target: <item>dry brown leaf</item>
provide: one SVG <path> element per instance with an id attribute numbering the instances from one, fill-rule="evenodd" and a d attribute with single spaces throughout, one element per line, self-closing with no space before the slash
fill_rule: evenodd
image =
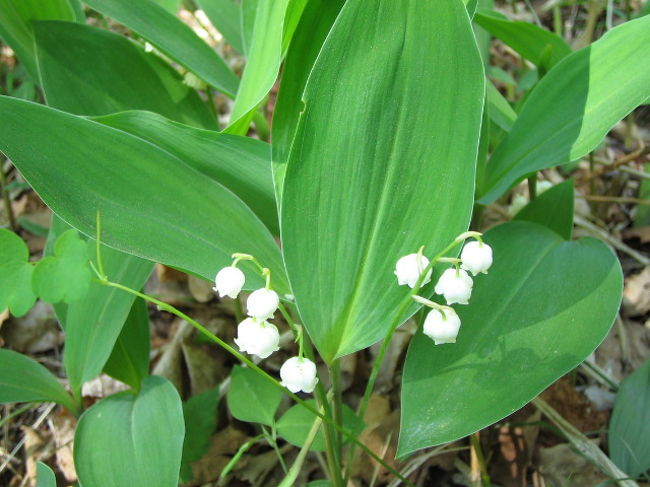
<path id="1" fill-rule="evenodd" d="M 39 353 L 48 351 L 57 347 L 63 343 L 63 335 L 57 323 L 53 309 L 51 305 L 38 300 L 34 307 L 24 316 L 20 318 L 10 317 L 3 325 L 1 331 L 2 336 L 7 345 L 13 349 L 22 353 Z"/>
<path id="2" fill-rule="evenodd" d="M 201 303 L 205 303 L 209 301 L 214 298 L 215 294 L 213 288 L 213 283 L 189 274 L 188 279 L 188 285 L 189 291 L 192 296 L 197 302 Z"/>
<path id="3" fill-rule="evenodd" d="M 627 239 L 636 238 L 640 239 L 641 243 L 646 243 L 650 242 L 650 226 L 643 226 L 645 227 L 631 228 L 626 230 L 622 232 L 623 239 Z"/>
<path id="4" fill-rule="evenodd" d="M 594 486 L 607 479 L 596 467 L 581 456 L 575 453 L 568 444 L 561 444 L 548 448 L 540 448 L 539 469 L 548 484 L 553 485 L 567 487 L 575 487 Z"/>
<path id="5" fill-rule="evenodd" d="M 191 465 L 194 480 L 186 485 L 188 487 L 194 487 L 218 480 L 220 473 L 241 446 L 250 439 L 241 431 L 229 425 L 228 427 L 216 433 L 210 440 L 210 448 L 202 458 Z"/>
<path id="6" fill-rule="evenodd" d="M 62 410 L 52 418 L 53 432 L 55 447 L 56 464 L 60 472 L 65 478 L 65 480 L 71 484 L 77 481 L 77 477 L 74 464 L 73 451 L 73 443 L 77 421 L 72 415 L 68 414 L 65 410 Z"/>
<path id="7" fill-rule="evenodd" d="M 127 385 L 105 374 L 102 374 L 97 377 L 85 383 L 82 388 L 82 396 L 86 398 L 90 397 L 95 398 L 103 398 L 116 393 L 130 389 Z"/>
<path id="8" fill-rule="evenodd" d="M 26 485 L 32 486 L 36 485 L 37 462 L 45 458 L 49 457 L 51 452 L 48 452 L 48 443 L 40 431 L 27 425 L 20 427 L 24 435 L 25 469 Z"/>
<path id="9" fill-rule="evenodd" d="M 650 309 L 650 266 L 646 266 L 640 273 L 626 277 L 623 296 L 625 308 L 630 316 L 645 315 Z"/>

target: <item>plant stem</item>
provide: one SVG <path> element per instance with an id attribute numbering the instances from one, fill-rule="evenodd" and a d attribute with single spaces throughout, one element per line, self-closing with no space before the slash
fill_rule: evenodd
<path id="1" fill-rule="evenodd" d="M 336 359 L 332 364 L 329 370 L 332 384 L 333 396 L 333 418 L 336 424 L 342 427 L 343 425 L 342 410 L 342 391 L 341 376 L 340 359 Z M 341 433 L 337 430 L 336 435 L 336 447 L 339 458 L 342 458 L 342 448 L 343 442 Z"/>
<path id="2" fill-rule="evenodd" d="M 410 487 L 415 487 L 412 483 L 379 457 L 368 447 L 356 438 L 354 434 L 338 425 L 329 418 L 295 394 L 290 392 L 273 377 L 262 369 L 249 359 L 217 336 L 213 334 L 198 322 L 171 305 L 151 296 L 130 288 L 121 284 L 104 279 L 100 279 L 98 282 L 103 285 L 121 290 L 143 299 L 156 305 L 162 310 L 166 311 L 184 320 L 198 330 L 207 338 L 221 347 L 286 394 L 293 400 L 349 439 L 357 445 L 373 459 L 378 462 L 392 474 L 399 478 Z"/>
<path id="3" fill-rule="evenodd" d="M 261 427 L 264 434 L 264 437 L 269 444 L 274 450 L 278 459 L 282 469 L 286 476 L 288 472 L 287 467 L 282 454 L 277 444 L 277 433 L 275 424 L 273 424 L 271 433 L 267 432 L 265 428 Z"/>
<path id="4" fill-rule="evenodd" d="M 305 459 L 320 427 L 322 422 L 321 418 L 316 417 L 314 421 L 305 441 L 289 472 L 279 485 L 279 487 L 289 487 L 293 486 L 301 469 Z"/>
<path id="5" fill-rule="evenodd" d="M 533 201 L 537 196 L 537 180 L 536 173 L 534 174 L 528 178 L 528 185 L 529 191 L 530 201 Z"/>

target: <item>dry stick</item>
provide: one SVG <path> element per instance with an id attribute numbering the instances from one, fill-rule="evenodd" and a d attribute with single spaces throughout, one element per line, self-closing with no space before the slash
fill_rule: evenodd
<path id="1" fill-rule="evenodd" d="M 23 437 L 14 448 L 2 465 L 0 467 L 0 473 L 2 473 L 8 465 L 13 459 L 23 445 L 25 441 L 25 437 Z M 56 405 L 56 403 L 50 403 L 46 408 L 44 412 L 43 412 L 32 426 L 32 428 L 38 428 L 54 408 Z"/>
<path id="2" fill-rule="evenodd" d="M 545 401 L 538 397 L 531 402 L 559 429 L 560 429 L 567 439 L 580 454 L 594 464 L 604 473 L 614 480 L 620 487 L 638 487 L 637 482 L 629 478 L 629 476 L 620 470 L 605 454 L 602 450 L 595 445 Z"/>
<path id="3" fill-rule="evenodd" d="M 135 296 L 157 305 L 161 310 L 166 311 L 186 321 L 198 330 L 207 338 L 217 344 L 257 373 L 266 379 L 289 396 L 297 403 L 325 422 L 329 424 L 336 430 L 360 446 L 367 454 L 380 463 L 394 475 L 398 476 L 409 486 L 414 487 L 412 483 L 401 476 L 402 475 L 381 459 L 368 447 L 357 439 L 354 434 L 338 425 L 321 413 L 295 394 L 289 391 L 274 378 L 254 363 L 216 335 L 212 334 L 209 330 L 186 314 L 171 305 L 146 294 L 140 292 L 118 283 L 110 281 L 106 278 L 103 272 L 103 268 L 99 267 L 99 271 L 102 279 L 97 280 L 100 284 L 122 290 Z"/>
<path id="4" fill-rule="evenodd" d="M 648 153 L 648 149 L 643 140 L 639 140 L 639 147 L 633 152 L 617 159 L 613 163 L 608 163 L 599 159 L 594 159 L 594 161 L 602 165 L 599 169 L 594 171 L 589 175 L 588 179 L 594 179 L 614 170 L 630 162 L 634 161 Z"/>
<path id="5" fill-rule="evenodd" d="M 574 215 L 574 223 L 579 226 L 586 229 L 618 250 L 629 255 L 645 266 L 650 265 L 650 259 L 637 251 L 628 246 L 619 240 L 613 237 L 605 230 L 592 223 L 585 218 L 579 215 Z"/>
<path id="6" fill-rule="evenodd" d="M 636 204 L 641 205 L 650 206 L 650 200 L 641 198 L 629 197 L 606 196 L 602 195 L 587 195 L 582 197 L 586 200 L 597 202 L 606 202 L 626 204 Z"/>

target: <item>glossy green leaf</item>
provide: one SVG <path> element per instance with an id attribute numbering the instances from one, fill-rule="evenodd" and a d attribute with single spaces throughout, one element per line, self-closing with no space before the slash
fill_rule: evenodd
<path id="1" fill-rule="evenodd" d="M 29 261 L 29 249 L 23 240 L 17 234 L 5 229 L 0 229 L 0 310 L 8 309 L 15 316 L 22 316 L 28 312 L 37 300 L 32 287 L 32 278 L 34 267 Z"/>
<path id="2" fill-rule="evenodd" d="M 109 487 L 140 486 L 177 487 L 178 483 L 184 434 L 185 432 L 181 400 L 174 386 L 163 377 L 151 376 L 143 380 L 141 391 L 137 394 L 127 391 L 107 397 L 88 409 L 80 418 L 74 439 L 74 455 L 75 465 L 81 487 Z"/>
<path id="3" fill-rule="evenodd" d="M 572 52 L 571 48 L 563 38 L 532 23 L 520 21 L 511 21 L 506 17 L 494 11 L 482 10 L 475 14 L 474 21 L 491 34 L 512 48 L 524 58 L 545 69 L 549 69 Z"/>
<path id="4" fill-rule="evenodd" d="M 173 14 L 176 14 L 180 6 L 181 2 L 181 0 L 153 0 L 160 5 L 168 11 Z"/>
<path id="5" fill-rule="evenodd" d="M 281 199 L 284 177 L 290 149 L 298 123 L 300 114 L 303 108 L 302 95 L 310 72 L 323 43 L 343 5 L 345 0 L 310 0 L 306 6 L 292 39 L 283 69 L 281 82 L 273 114 L 272 135 L 272 154 L 274 179 L 278 203 Z"/>
<path id="6" fill-rule="evenodd" d="M 34 40 L 31 21 L 36 20 L 68 20 L 72 21 L 77 18 L 75 10 L 67 0 L 49 0 L 45 3 L 41 0 L 0 0 L 0 36 L 15 52 L 20 60 L 34 80 L 38 80 L 38 71 L 34 48 Z"/>
<path id="7" fill-rule="evenodd" d="M 280 234 L 272 179 L 270 157 L 270 145 L 252 138 L 196 129 L 168 120 L 156 114 L 144 112 L 125 112 L 95 119 L 106 125 L 119 129 L 146 140 L 174 155 L 190 166 L 226 187 L 248 205 L 275 235 Z"/>
<path id="8" fill-rule="evenodd" d="M 226 95 L 234 97 L 238 87 L 238 79 L 218 54 L 193 32 L 191 28 L 163 7 L 150 0 L 139 0 L 135 2 L 128 0 L 83 0 L 87 5 L 103 14 L 116 20 L 136 32 L 169 57 L 195 74 L 206 82 Z"/>
<path id="9" fill-rule="evenodd" d="M 34 28 L 42 87 L 49 106 L 80 115 L 102 115 L 130 109 L 150 110 L 172 119 L 196 126 L 217 129 L 217 122 L 195 91 L 182 83 L 180 75 L 153 53 L 145 53 L 142 47 L 117 34 L 90 26 L 71 23 L 50 21 L 34 23 Z"/>
<path id="10" fill-rule="evenodd" d="M 274 284 L 282 294 L 289 292 L 278 247 L 270 233 L 247 206 L 229 190 L 202 175 L 172 155 L 136 137 L 98 123 L 38 105 L 6 97 L 0 97 L 0 148 L 14 163 L 46 204 L 70 224 L 87 235 L 95 235 L 96 212 L 101 211 L 103 226 L 102 241 L 119 250 L 189 271 L 211 281 L 221 267 L 229 265 L 233 252 L 251 253 L 273 271 Z M 251 265 L 244 265 L 247 275 L 246 289 L 261 287 L 263 281 Z"/>
<path id="11" fill-rule="evenodd" d="M 411 343 L 406 359 L 402 387 L 402 414 L 398 456 L 404 456 L 418 449 L 456 440 L 495 422 L 521 408 L 554 381 L 578 365 L 597 347 L 607 334 L 618 311 L 622 290 L 622 272 L 616 256 L 599 240 L 587 238 L 576 241 L 565 241 L 555 232 L 530 222 L 511 222 L 494 228 L 485 234 L 485 241 L 494 248 L 494 263 L 488 274 L 476 276 L 470 305 L 455 307 L 463 323 L 456 344 L 436 345 L 419 331 Z"/>
<path id="12" fill-rule="evenodd" d="M 398 286 L 393 273 L 395 262 L 402 256 L 417 251 L 423 244 L 429 254 L 441 250 L 467 227 L 472 207 L 476 160 L 484 91 L 484 73 L 464 5 L 458 0 L 441 9 L 433 3 L 415 3 L 404 0 L 349 0 L 344 6 L 319 55 L 304 92 L 305 105 L 293 145 L 285 179 L 281 221 L 284 256 L 298 308 L 312 340 L 326 361 L 367 347 L 385 336 L 409 288 Z"/>
<path id="13" fill-rule="evenodd" d="M 295 446 L 302 447 L 316 418 L 314 414 L 302 406 L 297 404 L 286 411 L 277 423 L 277 430 L 279 435 L 287 441 Z M 343 424 L 345 428 L 357 436 L 362 432 L 365 427 L 364 421 L 357 417 L 353 410 L 344 404 L 342 409 L 343 415 Z M 325 442 L 321 428 L 317 434 L 311 446 L 310 450 L 315 451 L 325 451 Z M 318 404 L 313 400 L 307 401 L 312 407 L 316 408 Z"/>
<path id="14" fill-rule="evenodd" d="M 65 302 L 70 303 L 86 297 L 91 279 L 91 272 L 88 263 L 88 256 L 86 250 L 86 242 L 82 240 L 76 230 L 71 229 L 59 236 L 54 246 L 54 255 L 43 258 L 34 269 L 32 280 L 33 289 L 40 298 L 49 303 Z"/>
<path id="15" fill-rule="evenodd" d="M 215 28 L 221 33 L 228 43 L 240 53 L 245 55 L 243 40 L 242 27 L 242 16 L 241 7 L 233 0 L 197 0 L 197 4 L 205 13 Z"/>
<path id="16" fill-rule="evenodd" d="M 650 468 L 650 405 L 650 360 L 647 360 L 643 365 L 622 382 L 617 394 L 608 431 L 608 444 L 611 458 L 622 470 L 632 477 L 638 477 Z"/>
<path id="17" fill-rule="evenodd" d="M 257 9 L 250 47 L 246 64 L 232 110 L 229 125 L 224 131 L 234 134 L 245 135 L 252 119 L 255 109 L 263 100 L 275 83 L 280 67 L 282 56 L 282 49 L 284 18 L 289 0 L 258 0 Z"/>
<path id="18" fill-rule="evenodd" d="M 516 220 L 527 221 L 539 224 L 556 232 L 566 240 L 570 240 L 572 235 L 574 210 L 574 181 L 570 179 L 554 186 L 540 195 L 518 212 L 514 218 Z"/>
<path id="19" fill-rule="evenodd" d="M 71 397 L 54 376 L 42 365 L 29 357 L 7 349 L 0 349 L 0 403 L 27 402 L 40 401 L 38 402 L 52 401 L 60 404 L 74 412 L 75 407 Z"/>
<path id="20" fill-rule="evenodd" d="M 146 303 L 138 297 L 134 302 L 118 336 L 108 359 L 103 367 L 103 371 L 112 377 L 125 383 L 136 389 L 140 387 L 141 380 L 148 374 L 149 366 L 150 342 L 149 317 Z M 111 296 L 103 299 L 115 299 Z M 129 272 L 134 270 L 129 266 Z"/>
<path id="21" fill-rule="evenodd" d="M 509 131 L 514 123 L 517 117 L 516 113 L 509 103 L 492 83 L 488 82 L 486 85 L 486 109 L 491 120 L 504 131 Z"/>
<path id="22" fill-rule="evenodd" d="M 41 462 L 37 462 L 37 478 L 36 487 L 57 487 L 56 478 L 53 471 L 45 464 Z"/>
<path id="23" fill-rule="evenodd" d="M 217 408 L 219 400 L 219 385 L 214 388 L 200 394 L 193 396 L 183 404 L 183 410 L 185 421 L 186 432 L 183 447 L 183 452 L 181 468 L 181 481 L 186 482 L 192 480 L 192 476 L 191 463 L 200 460 L 210 447 L 210 439 L 215 430 L 217 419 Z"/>
<path id="24" fill-rule="evenodd" d="M 64 355 L 64 365 L 73 390 L 79 390 L 83 383 L 94 378 L 101 372 L 110 356 L 134 301 L 134 296 L 114 288 L 106 289 L 103 285 L 93 282 L 86 297 L 82 302 L 68 308 L 65 320 L 66 341 Z M 101 252 L 105 270 L 110 279 L 134 289 L 141 289 L 153 269 L 153 263 L 131 256 L 127 256 L 113 249 L 106 248 Z M 88 241 L 88 256 L 97 262 L 94 252 L 95 241 Z"/>
<path id="25" fill-rule="evenodd" d="M 242 421 L 260 423 L 271 426 L 275 421 L 274 416 L 282 397 L 282 392 L 254 371 L 247 368 L 236 366 L 232 372 L 230 388 L 227 394 L 228 407 L 233 417 Z"/>
<path id="26" fill-rule="evenodd" d="M 480 202 L 486 204 L 495 200 L 512 185 L 532 172 L 578 159 L 596 147 L 611 128 L 615 124 L 650 96 L 650 71 L 642 60 L 650 57 L 650 16 L 624 23 L 611 30 L 592 45 L 568 56 L 555 66 L 538 84 L 529 96 L 509 134 L 496 149 L 491 158 L 486 186 L 481 195 Z"/>

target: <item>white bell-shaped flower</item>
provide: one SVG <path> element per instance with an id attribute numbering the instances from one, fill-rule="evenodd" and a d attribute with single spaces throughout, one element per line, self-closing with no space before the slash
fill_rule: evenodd
<path id="1" fill-rule="evenodd" d="M 402 257 L 397 261 L 395 270 L 394 272 L 398 280 L 398 285 L 407 285 L 411 288 L 414 288 L 420 276 L 424 270 L 429 264 L 429 260 L 425 256 L 414 253 Z M 432 269 L 429 269 L 422 283 L 423 286 L 431 281 Z"/>
<path id="2" fill-rule="evenodd" d="M 280 338 L 278 330 L 274 325 L 264 321 L 258 321 L 253 318 L 247 318 L 240 323 L 237 329 L 238 335 L 234 340 L 241 352 L 245 352 L 252 355 L 256 355 L 263 359 L 267 357 L 279 349 L 279 342 Z"/>
<path id="3" fill-rule="evenodd" d="M 438 310 L 433 308 L 427 315 L 424 322 L 423 329 L 424 334 L 433 340 L 435 345 L 450 343 L 455 343 L 460 328 L 461 322 L 459 317 L 453 309 Z"/>
<path id="4" fill-rule="evenodd" d="M 243 272 L 239 268 L 230 266 L 221 269 L 217 274 L 215 280 L 215 286 L 213 290 L 218 293 L 219 297 L 229 296 L 234 299 L 240 293 L 245 282 L 245 277 Z"/>
<path id="5" fill-rule="evenodd" d="M 479 241 L 473 241 L 467 243 L 464 247 L 461 253 L 461 268 L 470 272 L 475 276 L 479 273 L 487 274 L 488 270 L 492 264 L 493 260 L 493 255 L 492 248 L 488 245 Z"/>
<path id="6" fill-rule="evenodd" d="M 263 288 L 252 292 L 247 300 L 247 314 L 261 321 L 271 318 L 279 306 L 279 295 L 274 291 L 269 289 Z"/>
<path id="7" fill-rule="evenodd" d="M 282 380 L 281 384 L 294 394 L 300 391 L 307 393 L 312 393 L 318 382 L 316 366 L 312 361 L 306 358 L 292 357 L 285 362 L 281 367 L 280 374 Z"/>
<path id="8" fill-rule="evenodd" d="M 467 304 L 472 292 L 473 282 L 470 276 L 463 270 L 451 268 L 444 271 L 435 287 L 435 292 L 444 296 L 448 305 L 456 303 L 463 304 Z"/>

